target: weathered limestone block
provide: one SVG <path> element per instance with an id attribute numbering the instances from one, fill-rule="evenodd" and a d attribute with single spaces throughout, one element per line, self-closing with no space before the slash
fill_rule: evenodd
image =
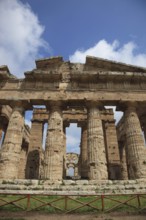
<path id="1" fill-rule="evenodd" d="M 89 173 L 89 179 L 93 179 L 102 180 L 108 179 L 107 166 L 106 155 L 104 143 L 104 137 L 103 133 L 102 122 L 100 118 L 100 112 L 96 105 L 96 103 L 90 103 L 89 107 L 88 108 L 88 149 Z"/>
<path id="2" fill-rule="evenodd" d="M 10 118 L 3 146 L 0 157 L 0 178 L 7 179 L 14 179 L 18 178 L 18 170 L 19 166 L 20 154 L 22 142 L 23 133 L 24 125 L 24 119 L 23 115 L 24 111 L 23 107 L 14 107 L 13 111 Z"/>
<path id="3" fill-rule="evenodd" d="M 32 120 L 32 124 L 30 138 L 29 151 L 28 149 L 27 163 L 26 178 L 31 179 L 40 179 L 41 160 L 42 148 L 43 130 L 43 123 L 40 121 L 38 121 Z"/>
<path id="4" fill-rule="evenodd" d="M 126 152 L 128 160 L 128 168 L 129 178 L 132 179 L 145 178 L 146 176 L 146 166 L 145 161 L 144 144 L 144 140 L 140 124 L 138 116 L 136 110 L 136 106 L 135 108 L 134 104 L 129 104 L 129 105 L 126 111 L 125 112 L 125 124 L 126 144 Z"/>
<path id="5" fill-rule="evenodd" d="M 87 140 L 87 125 L 85 122 L 83 126 L 82 126 L 81 141 L 81 154 L 80 152 L 81 162 L 80 173 L 82 178 L 87 178 L 88 176 L 88 155 Z"/>
<path id="6" fill-rule="evenodd" d="M 44 171 L 45 179 L 56 180 L 61 180 L 63 176 L 63 158 L 64 152 L 63 133 L 63 122 L 62 111 L 60 106 L 59 103 L 51 103 L 49 114 L 48 126 L 46 142 L 45 156 L 44 163 Z"/>
<path id="7" fill-rule="evenodd" d="M 65 89 L 69 86 L 70 78 L 70 67 L 68 62 L 64 62 L 60 67 L 60 71 L 62 72 L 62 81 L 59 85 L 60 90 L 64 90 Z"/>

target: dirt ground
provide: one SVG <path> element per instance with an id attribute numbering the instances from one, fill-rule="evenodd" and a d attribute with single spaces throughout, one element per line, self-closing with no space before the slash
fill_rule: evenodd
<path id="1" fill-rule="evenodd" d="M 0 220 L 5 219 L 9 219 L 11 218 L 18 219 L 22 218 L 26 220 L 146 220 L 146 214 L 140 215 L 123 214 L 119 213 L 103 214 L 97 215 L 99 214 L 48 214 L 37 212 L 8 212 L 0 211 Z"/>

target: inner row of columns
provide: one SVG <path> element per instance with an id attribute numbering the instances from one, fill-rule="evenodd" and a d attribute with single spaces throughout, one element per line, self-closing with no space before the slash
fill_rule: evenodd
<path id="1" fill-rule="evenodd" d="M 86 178 L 93 180 L 107 180 L 109 175 L 107 165 L 108 160 L 106 152 L 105 141 L 102 121 L 100 115 L 100 104 L 96 102 L 90 102 L 87 106 L 87 123 L 82 127 L 81 154 L 81 175 Z M 57 102 L 52 102 L 47 107 L 49 110 L 49 114 L 47 135 L 45 152 L 42 178 L 53 180 L 60 180 L 64 177 L 65 161 L 65 155 L 66 153 L 64 145 L 65 136 L 63 127 L 62 104 Z M 120 156 L 123 158 L 125 153 L 126 157 L 126 162 L 123 161 L 122 165 L 123 165 L 122 169 L 125 173 L 125 164 L 127 164 L 128 174 L 128 178 L 133 179 L 146 177 L 146 170 L 144 154 L 144 140 L 142 136 L 142 132 L 138 116 L 136 110 L 136 106 L 132 104 L 128 104 L 125 109 L 124 115 L 125 119 L 125 139 Z M 14 179 L 19 177 L 18 168 L 20 165 L 20 154 L 22 142 L 22 137 L 24 126 L 24 107 L 20 106 L 14 106 L 9 122 L 1 153 L 0 164 L 0 177 L 3 179 Z M 39 175 L 37 173 L 41 172 L 39 164 L 36 170 L 35 162 L 41 159 L 38 153 L 41 144 L 38 142 L 38 152 L 37 150 L 37 146 L 35 146 L 35 154 L 33 151 L 33 156 L 28 157 L 26 163 L 30 164 L 29 158 L 34 160 L 30 162 L 35 168 L 35 172 L 33 168 L 28 171 L 27 175 L 29 178 L 30 172 L 34 171 L 34 178 Z M 36 135 L 41 134 L 42 128 L 41 128 Z M 29 151 L 30 155 L 32 150 L 30 147 Z M 123 180 L 126 175 L 123 174 Z M 43 141 L 39 137 L 40 142 Z"/>

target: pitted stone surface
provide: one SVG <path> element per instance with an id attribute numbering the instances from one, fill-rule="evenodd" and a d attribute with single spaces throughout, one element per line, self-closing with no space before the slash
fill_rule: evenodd
<path id="1" fill-rule="evenodd" d="M 47 136 L 45 153 L 44 164 L 44 173 L 45 179 L 56 180 L 61 180 L 63 177 L 63 159 L 64 151 L 63 146 L 64 148 L 63 137 L 63 123 L 62 112 L 60 106 L 56 105 L 56 102 L 54 106 L 52 105 L 51 109 L 49 113 L 48 127 Z"/>
<path id="2" fill-rule="evenodd" d="M 4 135 L 4 142 L 0 151 L 1 156 L 0 163 L 0 178 L 14 179 L 21 178 L 48 179 L 53 182 L 46 187 L 53 187 L 61 181 L 66 178 L 66 157 L 65 128 L 71 123 L 83 124 L 87 124 L 87 133 L 82 131 L 81 145 L 81 153 L 79 157 L 79 163 L 74 167 L 75 179 L 88 179 L 97 181 L 97 186 L 103 187 L 101 180 L 114 179 L 123 179 L 146 178 L 146 151 L 142 134 L 143 130 L 146 136 L 145 122 L 146 100 L 146 69 L 129 65 L 101 59 L 93 57 L 87 57 L 85 64 L 73 63 L 67 61 L 63 61 L 63 57 L 53 57 L 48 59 L 44 59 L 36 61 L 36 69 L 26 72 L 24 79 L 18 79 L 11 74 L 7 66 L 0 66 L 0 130 Z M 34 116 L 33 120 L 36 124 L 31 129 L 31 137 L 30 139 L 28 129 L 24 125 L 24 121 L 22 112 L 17 110 L 24 107 L 24 111 L 29 110 L 36 105 L 43 105 L 47 108 L 34 109 Z M 122 121 L 121 126 L 117 126 L 118 142 L 115 127 L 114 114 L 112 109 L 106 109 L 106 106 L 116 106 L 120 110 L 125 111 Z M 45 150 L 41 150 L 43 125 L 48 121 L 48 127 Z M 72 184 L 77 186 L 78 190 L 81 189 L 80 183 L 74 181 Z M 113 186 L 113 182 L 108 184 Z M 107 190 L 108 186 L 104 189 Z M 83 186 L 87 183 L 86 181 Z"/>
<path id="3" fill-rule="evenodd" d="M 33 118 L 32 123 L 32 125 L 30 135 L 30 141 L 28 153 L 27 157 L 26 170 L 26 178 L 29 179 L 38 179 L 42 178 L 43 173 L 41 173 L 41 169 L 42 169 L 41 165 L 43 154 L 42 144 L 43 136 L 43 123 L 40 121 L 35 121 Z"/>
<path id="4" fill-rule="evenodd" d="M 129 169 L 129 175 L 130 179 L 143 178 L 141 177 L 146 178 L 146 168 L 145 159 L 144 144 L 144 140 L 142 134 L 142 132 L 139 120 L 136 112 L 136 108 L 133 106 L 129 106 L 125 113 L 125 125 L 126 143 L 127 161 Z"/>
<path id="5" fill-rule="evenodd" d="M 82 127 L 81 140 L 81 151 L 80 155 L 81 161 L 80 167 L 81 165 L 80 170 L 81 168 L 80 173 L 80 174 L 82 178 L 87 178 L 88 176 L 88 171 L 89 173 L 88 168 L 89 170 L 88 163 L 88 149 L 87 145 L 88 147 L 87 142 L 87 123 L 84 123 Z"/>
<path id="6" fill-rule="evenodd" d="M 3 147 L 1 151 L 0 158 L 0 177 L 5 179 L 9 178 L 13 179 L 18 178 L 18 172 L 20 157 L 20 153 L 21 149 L 22 141 L 24 126 L 24 120 L 23 113 L 24 109 L 20 107 L 15 107 L 10 118 L 9 124 L 7 130 L 6 136 L 4 142 Z"/>
<path id="7" fill-rule="evenodd" d="M 32 180 L 14 180 L 16 181 L 8 180 L 1 180 L 0 185 L 0 193 L 10 193 L 31 194 L 38 194 L 61 195 L 92 195 L 99 194 L 97 195 L 104 194 L 141 194 L 146 192 L 146 180 L 142 179 L 137 179 L 139 180 L 123 181 L 98 181 L 95 185 L 95 181 L 72 181 L 68 180 L 61 182 L 55 182 L 57 183 L 48 180 L 44 181 Z"/>
<path id="8" fill-rule="evenodd" d="M 89 107 L 88 112 L 88 153 L 89 159 L 88 157 L 89 165 L 89 179 L 94 179 L 101 180 L 108 179 L 107 167 L 106 154 L 105 149 L 103 132 L 102 123 L 100 118 L 100 114 L 99 110 L 95 104 L 94 105 L 94 106 Z"/>

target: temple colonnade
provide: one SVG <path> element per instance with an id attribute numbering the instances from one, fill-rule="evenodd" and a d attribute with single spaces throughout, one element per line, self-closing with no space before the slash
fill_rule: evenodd
<path id="1" fill-rule="evenodd" d="M 45 109 L 34 109 L 33 112 L 32 125 L 30 131 L 29 141 L 25 141 L 24 134 L 26 132 L 24 120 L 24 116 L 25 110 L 29 109 L 30 107 L 19 102 L 15 102 L 11 108 L 4 139 L 1 150 L 0 163 L 0 178 L 3 179 L 41 179 L 60 180 L 65 177 L 66 170 L 66 146 L 65 142 L 66 137 L 65 132 L 66 127 L 71 123 L 76 122 L 81 129 L 81 136 L 80 151 L 78 167 L 80 177 L 84 179 L 96 180 L 119 179 L 132 179 L 145 178 L 146 174 L 145 155 L 146 155 L 145 144 L 142 129 L 143 129 L 137 112 L 138 106 L 134 103 L 130 102 L 124 103 L 122 111 L 123 109 L 124 114 L 116 129 L 114 114 L 112 109 L 105 109 L 101 102 L 89 102 L 82 108 L 78 110 L 71 107 L 71 105 L 67 110 L 64 106 L 62 102 L 48 102 Z M 45 149 L 42 148 L 43 132 L 45 123 L 48 123 Z M 1 132 L 3 129 L 2 115 L 1 116 Z"/>

